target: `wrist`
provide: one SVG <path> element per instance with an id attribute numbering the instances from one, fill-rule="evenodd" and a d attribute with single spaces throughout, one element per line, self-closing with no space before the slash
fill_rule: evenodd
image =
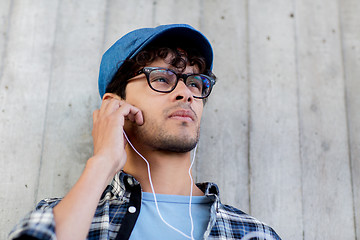
<path id="1" fill-rule="evenodd" d="M 103 182 L 106 186 L 111 180 L 117 172 L 114 167 L 108 162 L 110 161 L 106 161 L 106 158 L 101 156 L 92 156 L 87 162 L 85 167 L 85 171 L 91 173 L 91 175 L 95 177 L 98 181 Z"/>

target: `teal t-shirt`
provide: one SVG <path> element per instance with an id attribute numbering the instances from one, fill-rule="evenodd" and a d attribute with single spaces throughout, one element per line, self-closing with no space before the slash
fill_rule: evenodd
<path id="1" fill-rule="evenodd" d="M 131 240 L 156 239 L 164 239 L 180 240 L 187 239 L 182 235 L 166 225 L 161 219 L 156 209 L 154 198 L 152 193 L 143 192 L 140 213 L 130 237 Z M 191 237 L 191 225 L 189 213 L 189 196 L 172 195 L 156 194 L 156 196 L 160 212 L 164 220 L 187 235 Z M 203 239 L 203 235 L 207 227 L 210 216 L 210 209 L 212 202 L 207 196 L 193 196 L 191 205 L 193 222 L 194 222 L 194 239 Z"/>

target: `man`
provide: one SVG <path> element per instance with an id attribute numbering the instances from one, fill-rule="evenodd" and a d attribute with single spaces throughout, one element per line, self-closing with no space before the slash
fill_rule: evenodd
<path id="1" fill-rule="evenodd" d="M 84 171 L 75 185 L 63 199 L 47 199 L 42 201 L 37 208 L 18 224 L 10 235 L 10 239 L 20 239 L 28 237 L 43 239 L 90 239 L 280 239 L 272 229 L 253 218 L 234 208 L 220 203 L 217 186 L 211 183 L 194 184 L 191 175 L 192 164 L 190 151 L 195 148 L 199 139 L 200 122 L 205 101 L 215 83 L 215 76 L 211 73 L 213 56 L 210 43 L 202 34 L 188 25 L 173 24 L 150 28 L 135 30 L 117 41 L 103 56 L 100 68 L 99 81 L 99 90 L 102 101 L 101 108 L 93 112 L 93 131 L 94 155 L 88 160 Z"/>

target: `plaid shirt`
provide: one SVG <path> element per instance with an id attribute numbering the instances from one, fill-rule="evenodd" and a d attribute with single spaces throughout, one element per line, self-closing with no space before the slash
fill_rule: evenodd
<path id="1" fill-rule="evenodd" d="M 140 211 L 141 203 L 141 190 L 139 182 L 131 176 L 122 172 L 116 175 L 110 185 L 106 188 L 101 197 L 92 222 L 87 239 L 128 239 L 135 224 Z M 204 234 L 204 239 L 233 239 L 252 240 L 256 239 L 277 240 L 281 240 L 273 229 L 239 210 L 230 206 L 221 204 L 219 197 L 219 191 L 217 185 L 213 183 L 202 183 L 197 185 L 206 195 L 214 201 L 211 207 L 211 216 L 206 230 Z M 61 199 L 56 198 L 42 200 L 38 205 L 35 210 L 27 215 L 12 231 L 9 236 L 9 239 L 24 239 L 30 235 L 34 239 L 56 239 L 54 218 L 52 209 L 59 203 Z"/>

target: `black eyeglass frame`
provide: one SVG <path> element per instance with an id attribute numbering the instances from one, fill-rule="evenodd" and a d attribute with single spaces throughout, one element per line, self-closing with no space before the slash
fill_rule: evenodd
<path id="1" fill-rule="evenodd" d="M 198 74 L 194 73 L 190 74 L 186 74 L 178 73 L 171 69 L 158 67 L 144 67 L 135 74 L 134 77 L 139 75 L 143 73 L 145 74 L 149 87 L 153 90 L 157 92 L 165 93 L 169 93 L 173 91 L 176 87 L 179 81 L 179 79 L 182 79 L 186 86 L 186 80 L 191 76 L 195 76 L 193 75 L 204 77 L 209 80 L 210 83 L 209 90 L 206 96 L 201 96 L 201 97 L 192 95 L 195 98 L 202 99 L 207 98 L 210 94 L 212 90 L 212 87 L 215 85 L 216 81 L 211 77 L 207 75 L 203 74 Z M 176 81 L 173 87 L 169 90 L 164 91 L 153 88 L 150 82 L 150 73 L 155 70 L 164 70 L 172 72 L 176 77 Z"/>

